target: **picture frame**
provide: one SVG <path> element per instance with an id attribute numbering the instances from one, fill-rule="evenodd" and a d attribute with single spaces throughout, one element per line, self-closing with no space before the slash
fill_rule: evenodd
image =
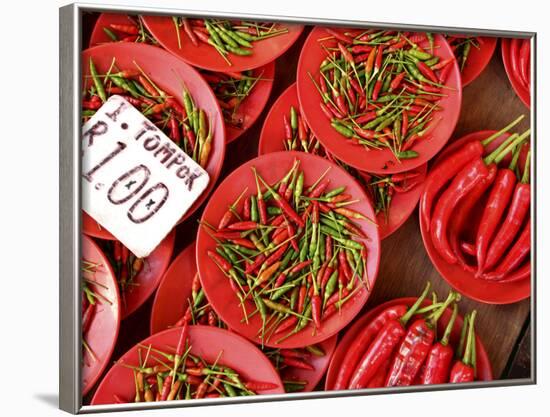
<path id="1" fill-rule="evenodd" d="M 97 6 L 77 3 L 60 8 L 60 166 L 59 170 L 60 244 L 60 321 L 59 326 L 60 366 L 59 399 L 60 408 L 71 413 L 79 413 L 149 409 L 154 408 L 180 407 L 318 398 L 428 391 L 477 387 L 491 387 L 536 384 L 536 313 L 536 250 L 531 251 L 531 282 L 527 315 L 529 319 L 522 322 L 517 335 L 525 337 L 529 359 L 529 377 L 493 380 L 488 382 L 456 385 L 419 386 L 364 389 L 337 391 L 321 391 L 234 398 L 218 398 L 194 400 L 178 400 L 161 404 L 153 403 L 94 405 L 83 405 L 81 359 L 83 354 L 81 330 L 82 318 L 81 290 L 82 286 L 82 258 L 81 177 L 78 173 L 82 172 L 81 155 L 81 99 L 83 66 L 81 55 L 84 49 L 83 34 L 83 19 L 85 14 L 106 12 L 169 16 L 180 15 L 194 18 L 211 17 L 321 26 L 392 29 L 412 31 L 499 37 L 517 37 L 530 39 L 531 57 L 531 80 L 530 111 L 525 111 L 531 121 L 527 124 L 532 130 L 530 142 L 536 149 L 536 106 L 536 76 L 535 67 L 537 47 L 536 33 L 499 31 L 476 29 L 436 27 L 361 21 L 347 21 L 289 17 L 205 12 L 186 10 L 114 6 Z M 530 214 L 534 219 L 531 245 L 536 248 L 536 193 L 533 194 Z M 532 158 L 531 175 L 531 186 L 536 188 L 536 158 Z M 514 362 L 509 351 L 508 364 Z M 264 112 L 260 119 L 267 117 Z M 525 332 L 530 327 L 530 335 Z"/>

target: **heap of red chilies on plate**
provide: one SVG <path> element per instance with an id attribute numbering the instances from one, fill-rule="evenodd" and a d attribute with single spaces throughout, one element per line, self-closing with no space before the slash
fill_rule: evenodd
<path id="1" fill-rule="evenodd" d="M 354 169 L 341 161 L 333 157 L 321 144 L 317 139 L 300 113 L 291 105 L 289 117 L 284 115 L 283 120 L 285 132 L 285 137 L 284 142 L 286 150 L 296 150 L 317 155 L 322 156 L 339 165 L 351 174 L 363 187 L 367 191 L 375 210 L 375 214 L 382 214 L 385 222 L 388 222 L 392 197 L 394 193 L 404 193 L 410 191 L 419 184 L 420 178 L 420 173 L 415 170 L 385 176 L 381 176 Z"/>
<path id="2" fill-rule="evenodd" d="M 288 29 L 277 24 L 273 23 L 267 23 L 240 21 L 233 21 L 222 19 L 190 19 L 183 17 L 172 17 L 175 26 L 179 49 L 186 40 L 182 39 L 181 29 L 182 27 L 187 38 L 195 47 L 201 42 L 214 47 L 228 65 L 232 65 L 227 55 L 231 54 L 242 56 L 248 56 L 253 54 L 253 43 L 258 41 L 287 33 Z"/>
<path id="3" fill-rule="evenodd" d="M 262 349 L 266 355 L 271 361 L 283 379 L 286 392 L 293 392 L 302 391 L 307 383 L 307 381 L 292 378 L 292 369 L 297 369 L 315 370 L 312 364 L 308 362 L 308 358 L 312 355 L 319 356 L 324 356 L 325 352 L 317 345 L 312 345 L 303 348 L 295 349 L 284 349 L 264 348 Z M 228 327 L 220 319 L 211 307 L 202 288 L 198 274 L 194 275 L 192 285 L 192 292 L 191 296 L 187 301 L 187 306 L 186 311 L 183 317 L 175 323 L 173 327 L 179 327 L 188 324 L 199 324 L 222 328 Z"/>
<path id="4" fill-rule="evenodd" d="M 181 332 L 175 351 L 168 352 L 149 346 L 141 345 L 139 349 L 140 358 L 144 356 L 138 365 L 129 364 L 122 362 L 117 363 L 130 369 L 134 372 L 135 394 L 134 399 L 124 399 L 114 394 L 116 403 L 165 401 L 189 399 L 228 397 L 256 395 L 258 391 L 274 389 L 276 385 L 269 382 L 255 381 L 246 381 L 234 370 L 219 363 L 223 352 L 219 354 L 215 362 L 211 363 L 191 353 L 192 348 L 187 337 L 188 331 L 188 325 L 181 327 Z"/>
<path id="5" fill-rule="evenodd" d="M 332 29 L 326 29 L 331 37 L 318 40 L 335 42 L 335 46 L 329 48 L 322 43 L 328 57 L 320 64 L 318 79 L 310 76 L 322 99 L 320 105 L 323 112 L 330 121 L 333 128 L 344 137 L 368 149 L 390 149 L 397 160 L 417 157 L 418 153 L 412 149 L 416 142 L 427 139 L 429 130 L 439 121 L 434 116 L 439 109 L 438 102 L 445 94 L 445 82 L 455 59 L 440 60 L 433 52 L 433 42 L 431 53 L 418 45 L 426 40 L 426 34 L 369 29 L 343 33 Z"/>
<path id="6" fill-rule="evenodd" d="M 110 96 L 115 94 L 122 97 L 139 110 L 159 128 L 187 154 L 203 168 L 207 165 L 211 152 L 213 137 L 213 132 L 211 124 L 205 111 L 197 106 L 188 90 L 183 86 L 181 101 L 171 96 L 157 86 L 145 72 L 136 64 L 136 68 L 122 70 L 117 68 L 114 60 L 106 74 L 99 75 L 92 59 L 89 60 L 89 75 L 91 82 L 84 92 L 82 104 L 82 116 L 85 121 L 92 117 L 95 113 Z"/>
<path id="7" fill-rule="evenodd" d="M 530 39 L 523 39 L 514 38 L 510 39 L 509 56 L 512 69 L 512 75 L 528 93 L 530 90 Z"/>
<path id="8" fill-rule="evenodd" d="M 253 71 L 250 70 L 241 72 L 220 72 L 202 71 L 201 74 L 212 89 L 222 110 L 222 112 L 226 125 L 239 129 L 243 127 L 245 115 L 239 112 L 239 106 L 251 93 L 256 85 L 262 78 L 263 72 L 256 76 L 253 75 Z"/>
<path id="9" fill-rule="evenodd" d="M 228 209 L 216 228 L 210 225 L 203 225 L 217 243 L 216 252 L 209 251 L 208 255 L 229 279 L 243 309 L 243 320 L 247 321 L 251 315 L 259 313 L 263 322 L 258 337 L 263 341 L 275 336 L 278 342 L 301 331 L 312 322 L 315 329 L 321 329 L 324 320 L 339 312 L 343 305 L 364 286 L 368 289 L 368 280 L 364 280 L 367 258 L 367 249 L 363 241 L 366 237 L 355 219 L 365 219 L 364 215 L 346 206 L 355 202 L 342 186 L 329 190 L 330 181 L 322 176 L 308 188 L 304 183 L 304 173 L 298 169 L 299 162 L 295 161 L 294 165 L 282 179 L 270 187 L 254 169 L 258 193 L 247 196 L 240 211 L 237 207 L 246 190 L 239 197 Z M 251 303 L 256 307 L 252 313 L 245 307 Z"/>
<path id="10" fill-rule="evenodd" d="M 530 151 L 527 152 L 523 172 L 519 168 L 519 160 L 524 144 L 530 133 L 530 129 L 523 133 L 509 135 L 490 155 L 484 156 L 486 146 L 505 133 L 522 120 L 523 115 L 503 129 L 483 140 L 470 142 L 439 161 L 426 180 L 424 191 L 420 201 L 421 213 L 428 228 L 430 238 L 439 255 L 450 264 L 458 264 L 479 278 L 497 282 L 512 282 L 528 278 L 530 274 L 530 205 Z M 481 200 L 486 201 L 472 241 L 464 240 L 464 232 L 471 227 L 471 221 L 476 205 Z M 504 162 L 508 158 L 512 155 L 509 163 Z"/>
<path id="11" fill-rule="evenodd" d="M 109 27 L 104 26 L 102 29 L 105 34 L 114 42 L 126 42 L 145 43 L 153 45 L 157 45 L 157 42 L 152 35 L 148 32 L 139 16 L 132 16 L 128 15 L 129 24 L 117 24 L 113 23 L 109 25 Z"/>
<path id="12" fill-rule="evenodd" d="M 449 342 L 458 312 L 456 304 L 461 297 L 452 291 L 443 303 L 434 303 L 421 309 L 422 303 L 429 291 L 429 282 L 422 295 L 411 307 L 401 304 L 389 307 L 382 311 L 365 326 L 353 341 L 346 353 L 334 384 L 333 390 L 370 388 L 432 384 L 468 382 L 474 381 L 476 374 L 476 361 L 474 323 L 476 310 L 465 318 L 459 345 L 456 349 Z M 436 330 L 437 322 L 445 311 L 453 303 L 453 313 L 440 339 L 436 340 Z"/>

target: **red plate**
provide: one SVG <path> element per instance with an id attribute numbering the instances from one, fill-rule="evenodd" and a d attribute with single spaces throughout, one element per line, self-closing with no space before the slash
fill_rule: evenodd
<path id="1" fill-rule="evenodd" d="M 524 87 L 520 80 L 517 77 L 512 68 L 510 53 L 510 39 L 506 38 L 501 38 L 501 47 L 502 57 L 506 73 L 511 84 L 516 94 L 525 105 L 530 109 L 530 91 Z"/>
<path id="2" fill-rule="evenodd" d="M 285 150 L 284 142 L 285 132 L 284 134 L 283 115 L 289 117 L 291 105 L 298 109 L 299 105 L 296 84 L 293 84 L 283 92 L 273 105 L 264 122 L 260 136 L 258 151 L 259 155 Z M 422 189 L 421 183 L 408 192 L 395 194 L 391 202 L 390 215 L 387 222 L 384 215 L 380 212 L 377 216 L 377 220 L 379 225 L 380 238 L 383 239 L 389 236 L 403 224 L 413 212 L 418 202 Z M 426 175 L 427 169 L 427 164 L 423 164 L 419 169 L 423 181 Z"/>
<path id="3" fill-rule="evenodd" d="M 290 169 L 295 159 L 300 160 L 300 168 L 304 171 L 306 184 L 310 184 L 318 178 L 330 167 L 326 176 L 334 187 L 345 185 L 348 193 L 361 201 L 351 208 L 361 212 L 370 219 L 374 218 L 373 210 L 368 198 L 358 183 L 343 169 L 322 158 L 301 152 L 278 152 L 259 157 L 245 163 L 230 174 L 220 185 L 212 196 L 202 216 L 201 223 L 217 224 L 229 206 L 244 189 L 249 188 L 245 196 L 255 193 L 256 187 L 251 169 L 253 165 L 268 183 L 272 183 L 283 177 Z M 233 330 L 257 343 L 262 343 L 256 335 L 261 327 L 261 319 L 257 314 L 249 320 L 249 324 L 241 323 L 242 309 L 236 296 L 230 286 L 229 281 L 213 262 L 206 256 L 207 250 L 215 251 L 215 242 L 201 226 L 197 239 L 197 263 L 201 282 L 207 297 L 218 316 Z M 278 344 L 272 340 L 264 341 L 267 346 L 285 348 L 302 347 L 320 342 L 334 335 L 349 323 L 361 309 L 370 294 L 362 287 L 352 299 L 345 304 L 340 315 L 335 315 L 326 320 L 320 330 L 313 336 L 313 325 L 308 326 L 300 332 Z M 357 223 L 371 240 L 366 242 L 370 256 L 367 262 L 367 266 L 370 288 L 374 285 L 378 271 L 380 252 L 380 240 L 376 225 L 368 220 Z"/>
<path id="4" fill-rule="evenodd" d="M 192 280 L 197 271 L 195 256 L 195 243 L 193 242 L 184 249 L 174 260 L 164 274 L 160 283 L 154 299 L 151 313 L 150 328 L 151 335 L 166 329 L 175 324 L 184 314 L 187 307 L 187 300 L 191 295 Z"/>
<path id="5" fill-rule="evenodd" d="M 317 40 L 331 36 L 321 27 L 315 27 L 306 40 L 299 59 L 297 77 L 298 95 L 305 118 L 314 133 L 328 150 L 337 158 L 359 170 L 379 174 L 387 174 L 411 170 L 425 163 L 438 153 L 450 138 L 458 120 L 462 98 L 462 87 L 459 69 L 455 59 L 453 63 L 454 67 L 447 78 L 447 85 L 455 90 L 446 90 L 449 95 L 438 102 L 442 109 L 435 114 L 435 120 L 441 119 L 434 130 L 430 132 L 431 139 L 421 141 L 412 148 L 420 154 L 417 158 L 403 160 L 398 164 L 389 149 L 366 151 L 362 146 L 354 145 L 333 129 L 330 122 L 320 108 L 320 96 L 308 74 L 318 79 L 320 63 L 325 59 L 326 53 L 320 44 L 330 47 L 335 46 L 335 40 L 328 40 L 321 43 Z M 436 54 L 443 60 L 454 57 L 453 53 L 442 35 L 434 35 Z M 427 46 L 427 39 L 419 46 Z M 388 162 L 393 163 L 385 168 Z"/>
<path id="6" fill-rule="evenodd" d="M 235 140 L 251 127 L 260 115 L 266 104 L 270 95 L 275 75 L 275 63 L 274 61 L 262 67 L 253 70 L 253 76 L 258 78 L 261 74 L 262 79 L 257 82 L 248 97 L 245 98 L 239 106 L 238 113 L 243 115 L 244 119 L 243 126 L 238 128 L 226 124 L 226 142 L 229 143 Z"/>
<path id="7" fill-rule="evenodd" d="M 99 285 L 94 286 L 94 291 L 112 303 L 110 304 L 104 301 L 96 303 L 95 314 L 86 335 L 85 340 L 96 357 L 97 362 L 90 358 L 83 346 L 82 351 L 85 359 L 82 370 L 82 396 L 86 395 L 95 384 L 105 369 L 113 352 L 118 335 L 121 317 L 118 287 L 113 271 L 108 260 L 96 243 L 89 237 L 82 235 L 82 259 L 100 265 L 93 276 L 88 273 L 83 273 L 83 277 L 98 282 Z"/>
<path id="8" fill-rule="evenodd" d="M 374 308 L 356 320 L 354 324 L 350 327 L 338 344 L 329 366 L 325 383 L 325 390 L 332 390 L 336 380 L 339 371 L 349 347 L 358 336 L 363 328 L 385 309 L 396 305 L 403 304 L 410 306 L 417 300 L 413 297 L 406 297 L 392 300 L 384 303 Z M 493 378 L 491 366 L 488 356 L 479 336 L 476 336 L 476 349 L 478 380 L 483 381 L 491 381 Z M 458 315 L 455 321 L 450 340 L 453 346 L 457 346 L 463 321 L 463 317 Z M 442 334 L 452 314 L 452 310 L 448 308 L 438 322 L 438 334 Z M 422 304 L 427 305 L 432 303 L 427 300 Z"/>
<path id="9" fill-rule="evenodd" d="M 259 391 L 260 394 L 283 394 L 284 390 L 279 375 L 269 360 L 256 346 L 237 334 L 215 327 L 195 325 L 189 327 L 189 335 L 191 347 L 191 353 L 201 357 L 209 363 L 215 362 L 220 352 L 223 352 L 218 363 L 228 366 L 236 370 L 243 379 L 273 383 L 279 387 L 271 390 Z M 115 403 L 115 395 L 132 403 L 135 394 L 133 371 L 121 364 L 135 365 L 139 363 L 138 350 L 139 345 L 151 345 L 158 349 L 174 352 L 182 328 L 174 328 L 152 335 L 135 346 L 122 356 L 106 375 L 99 386 L 90 405 L 109 404 Z M 149 360 L 147 364 L 153 364 L 154 360 Z"/>
<path id="10" fill-rule="evenodd" d="M 175 230 L 172 230 L 145 260 L 143 269 L 134 279 L 136 285 L 130 288 L 121 295 L 122 319 L 124 319 L 135 311 L 149 298 L 158 286 L 166 270 L 170 263 L 174 247 L 175 237 Z"/>
<path id="11" fill-rule="evenodd" d="M 486 67 L 490 61 L 496 48 L 497 38 L 493 37 L 475 37 L 479 43 L 479 49 L 472 45 L 463 70 L 461 73 L 463 87 L 469 84 L 477 78 Z"/>
<path id="12" fill-rule="evenodd" d="M 181 44 L 181 50 L 179 47 L 174 24 L 171 17 L 161 16 L 143 16 L 143 20 L 148 29 L 163 47 L 188 63 L 197 67 L 213 71 L 241 71 L 259 67 L 273 61 L 286 51 L 296 41 L 303 29 L 302 25 L 287 24 L 283 25 L 288 28 L 288 33 L 258 41 L 253 43 L 253 54 L 248 56 L 229 55 L 230 66 L 214 48 L 199 41 L 198 47 L 193 45 L 182 28 L 180 28 Z"/>
<path id="13" fill-rule="evenodd" d="M 481 302 L 492 304 L 508 304 L 520 301 L 529 297 L 531 290 L 530 280 L 526 279 L 514 282 L 505 283 L 491 282 L 481 279 L 476 278 L 474 274 L 465 270 L 459 265 L 456 264 L 452 265 L 443 260 L 434 247 L 428 232 L 426 230 L 426 224 L 420 211 L 420 224 L 422 236 L 425 248 L 433 264 L 443 278 L 454 288 L 461 293 L 468 297 Z M 469 134 L 451 144 L 438 158 L 437 162 L 442 160 L 446 155 L 472 141 L 486 138 L 497 131 L 481 131 Z M 498 138 L 487 147 L 487 153 L 493 150 L 509 135 L 505 134 Z M 473 211 L 481 215 L 484 201 L 481 200 L 479 206 Z M 472 218 L 471 226 L 476 225 L 479 220 L 479 215 L 477 220 Z"/>
<path id="14" fill-rule="evenodd" d="M 162 49 L 150 45 L 129 43 L 112 43 L 86 49 L 82 54 L 82 62 L 86 63 L 92 58 L 99 74 L 106 73 L 114 57 L 119 68 L 135 68 L 134 60 L 143 69 L 160 88 L 176 98 L 181 102 L 182 79 L 199 108 L 204 109 L 212 123 L 214 131 L 212 149 L 208 163 L 205 168 L 211 178 L 207 188 L 189 209 L 179 222 L 184 221 L 196 211 L 205 200 L 214 187 L 222 168 L 225 152 L 225 129 L 219 105 L 211 89 L 197 71 L 177 58 Z M 83 232 L 104 239 L 113 239 L 112 235 L 104 228 L 93 227 L 87 219 L 83 218 Z M 85 74 L 88 74 L 88 65 L 83 65 Z"/>
<path id="15" fill-rule="evenodd" d="M 184 249 L 172 263 L 161 281 L 154 300 L 151 315 L 151 334 L 155 334 L 168 328 L 178 321 L 185 313 L 186 301 L 191 295 L 191 283 L 196 270 L 195 242 Z M 309 361 L 316 370 L 311 371 L 290 367 L 288 372 L 283 374 L 285 378 L 307 381 L 304 391 L 312 391 L 325 373 L 336 345 L 337 336 L 333 337 L 318 344 L 326 354 L 322 357 L 312 355 Z"/>

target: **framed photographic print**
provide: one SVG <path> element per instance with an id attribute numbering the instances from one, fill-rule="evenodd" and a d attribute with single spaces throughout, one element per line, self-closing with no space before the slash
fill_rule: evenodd
<path id="1" fill-rule="evenodd" d="M 361 21 L 341 21 L 145 8 L 70 4 L 60 9 L 60 301 L 60 408 L 73 413 L 284 400 L 527 384 L 534 383 L 535 204 L 535 34 Z"/>

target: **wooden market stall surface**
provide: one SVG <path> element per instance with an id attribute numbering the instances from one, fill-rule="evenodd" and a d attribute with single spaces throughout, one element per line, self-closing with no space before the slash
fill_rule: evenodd
<path id="1" fill-rule="evenodd" d="M 382 242 L 381 266 L 374 290 L 365 308 L 369 309 L 385 301 L 402 296 L 414 296 L 420 294 L 427 280 L 431 281 L 433 288 L 440 297 L 444 297 L 451 288 L 433 267 L 422 242 L 418 218 L 418 209 L 413 214 L 401 228 Z M 491 362 L 495 379 L 531 378 L 530 337 L 530 299 L 510 305 L 487 305 L 464 297 L 458 306 L 462 314 L 473 309 L 477 309 L 476 329 L 485 346 Z M 471 132 L 488 129 L 500 129 L 521 114 L 527 116 L 518 127 L 518 131 L 529 127 L 529 111 L 515 94 L 507 78 L 502 61 L 499 44 L 489 65 L 476 80 L 464 88 L 461 115 L 451 141 Z M 254 125 L 236 141 L 228 145 L 223 171 L 218 182 L 244 162 L 256 156 L 260 131 L 264 120 L 272 104 L 289 85 L 295 82 L 296 68 L 300 50 L 309 32 L 307 28 L 294 45 L 276 61 L 276 74 L 272 92 L 267 105 Z M 152 297 L 139 310 L 122 322 L 118 342 L 111 361 L 116 360 L 131 347 L 149 335 L 149 321 Z M 195 215 L 178 227 L 174 257 L 188 244 L 194 241 L 201 209 Z M 93 16 L 85 16 L 85 30 L 93 25 Z M 87 45 L 85 32 L 82 44 Z"/>

